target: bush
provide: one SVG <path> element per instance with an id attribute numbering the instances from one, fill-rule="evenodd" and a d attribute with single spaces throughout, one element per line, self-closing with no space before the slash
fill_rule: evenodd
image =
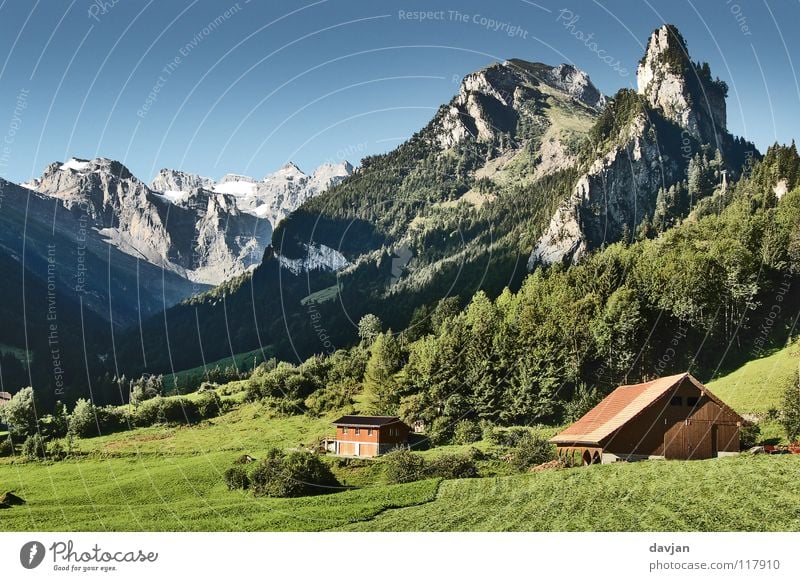
<path id="1" fill-rule="evenodd" d="M 35 434 L 37 429 L 36 415 L 34 409 L 34 395 L 32 387 L 26 387 L 17 392 L 6 405 L 0 408 L 0 414 L 2 414 L 2 423 L 7 424 L 9 433 L 15 436 L 26 436 Z"/>
<path id="2" fill-rule="evenodd" d="M 5 457 L 13 455 L 14 450 L 13 443 L 10 437 L 11 436 L 0 439 L 0 457 Z"/>
<path id="3" fill-rule="evenodd" d="M 474 443 L 481 440 L 483 434 L 481 428 L 477 422 L 470 420 L 462 420 L 455 425 L 453 437 L 453 443 L 461 445 Z"/>
<path id="4" fill-rule="evenodd" d="M 434 445 L 444 445 L 450 443 L 453 435 L 453 426 L 451 420 L 446 417 L 438 417 L 433 420 L 427 433 L 430 440 Z"/>
<path id="5" fill-rule="evenodd" d="M 157 397 L 143 402 L 136 407 L 132 415 L 132 419 L 135 426 L 142 427 L 151 426 L 163 421 L 161 410 L 161 398 Z"/>
<path id="6" fill-rule="evenodd" d="M 196 423 L 201 419 L 198 404 L 185 397 L 157 397 L 143 402 L 136 408 L 132 418 L 135 425 L 139 427 L 144 427 L 164 423 Z"/>
<path id="7" fill-rule="evenodd" d="M 85 399 L 81 398 L 76 403 L 72 413 L 69 417 L 68 428 L 69 433 L 79 437 L 88 437 L 97 435 L 96 410 L 93 403 Z"/>
<path id="8" fill-rule="evenodd" d="M 785 430 L 787 437 L 790 442 L 796 442 L 800 436 L 800 379 L 796 372 L 794 378 L 786 388 L 782 399 L 781 422 Z"/>
<path id="9" fill-rule="evenodd" d="M 446 479 L 473 478 L 478 476 L 478 471 L 474 461 L 469 455 L 453 454 L 445 454 L 435 458 L 429 462 L 425 470 L 425 474 L 429 477 L 438 477 Z"/>
<path id="10" fill-rule="evenodd" d="M 35 435 L 28 436 L 23 443 L 21 452 L 24 458 L 28 460 L 36 460 L 45 458 L 46 447 L 46 443 L 43 437 L 38 434 L 33 434 Z"/>
<path id="11" fill-rule="evenodd" d="M 756 423 L 744 422 L 740 429 L 740 449 L 749 449 L 756 445 L 759 441 L 761 432 L 760 428 Z"/>
<path id="12" fill-rule="evenodd" d="M 217 416 L 221 413 L 222 402 L 220 397 L 216 391 L 210 390 L 204 392 L 196 398 L 195 403 L 199 417 L 203 419 L 212 418 Z"/>
<path id="13" fill-rule="evenodd" d="M 195 402 L 184 397 L 161 398 L 161 408 L 163 419 L 166 423 L 195 423 L 199 421 L 200 417 L 197 404 Z"/>
<path id="14" fill-rule="evenodd" d="M 397 449 L 385 455 L 383 461 L 385 465 L 384 473 L 387 481 L 391 483 L 403 483 L 415 481 L 424 478 L 425 474 L 425 467 L 423 458 L 407 449 Z"/>
<path id="15" fill-rule="evenodd" d="M 511 456 L 511 464 L 520 471 L 524 471 L 533 466 L 547 462 L 555 458 L 554 447 L 547 440 L 540 436 L 527 431 L 521 438 L 513 450 Z"/>
<path id="16" fill-rule="evenodd" d="M 50 442 L 46 445 L 47 455 L 48 459 L 56 461 L 64 459 L 67 455 L 66 451 L 60 441 L 55 440 Z"/>
<path id="17" fill-rule="evenodd" d="M 305 451 L 295 451 L 288 454 L 276 449 L 270 449 L 264 460 L 257 463 L 254 469 L 250 472 L 249 481 L 254 494 L 275 497 L 296 497 L 320 494 L 331 492 L 339 484 L 328 466 L 315 454 Z"/>
<path id="18" fill-rule="evenodd" d="M 512 427 L 510 428 L 495 428 L 491 429 L 485 438 L 492 444 L 507 447 L 516 447 L 525 437 L 531 433 L 529 429 L 524 427 Z"/>
<path id="19" fill-rule="evenodd" d="M 235 464 L 226 470 L 223 476 L 229 490 L 246 490 L 249 486 L 249 480 L 246 468 L 243 464 Z"/>
<path id="20" fill-rule="evenodd" d="M 103 406 L 95 409 L 97 420 L 100 426 L 100 434 L 106 434 L 113 433 L 125 430 L 128 426 L 128 416 L 125 408 L 116 406 Z"/>

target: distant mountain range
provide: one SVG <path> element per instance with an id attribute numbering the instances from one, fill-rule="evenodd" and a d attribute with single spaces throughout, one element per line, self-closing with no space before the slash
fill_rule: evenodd
<path id="1" fill-rule="evenodd" d="M 161 170 L 149 187 L 119 162 L 102 158 L 88 160 L 73 158 L 48 165 L 41 177 L 19 186 L 1 179 L 2 205 L 0 213 L 0 261 L 3 265 L 3 295 L 9 298 L 0 304 L 3 327 L 0 331 L 0 356 L 6 361 L 0 367 L 5 385 L 78 381 L 87 386 L 95 372 L 103 370 L 116 374 L 115 333 L 137 325 L 194 294 L 242 274 L 261 263 L 275 224 L 299 205 L 347 177 L 354 169 L 347 163 L 321 166 L 310 177 L 290 163 L 259 181 L 243 176 L 227 175 L 219 182 L 174 170 Z M 30 353 L 26 361 L 8 354 Z"/>
<path id="2" fill-rule="evenodd" d="M 740 176 L 749 160 L 761 157 L 754 146 L 726 131 L 725 84 L 712 76 L 707 64 L 691 62 L 685 40 L 674 27 L 666 25 L 653 32 L 637 72 L 638 90 L 623 89 L 610 98 L 601 94 L 586 73 L 568 64 L 555 66 L 515 59 L 493 64 L 466 76 L 453 100 L 442 106 L 426 126 L 390 153 L 365 158 L 355 172 L 348 163 L 322 167 L 307 176 L 291 163 L 261 180 L 230 174 L 218 181 L 174 170 L 162 170 L 148 187 L 120 164 L 107 160 L 74 160 L 49 166 L 41 178 L 30 183 L 31 198 L 51 209 L 35 220 L 44 241 L 54 210 L 85 222 L 91 235 L 109 255 L 105 281 L 123 281 L 124 292 L 147 288 L 131 278 L 138 268 L 159 268 L 160 280 L 149 277 L 157 300 L 119 315 L 123 325 L 142 322 L 114 337 L 115 373 L 165 372 L 195 366 L 260 347 L 264 353 L 291 359 L 349 344 L 356 337 L 355 324 L 364 313 L 375 313 L 394 330 L 407 328 L 446 295 L 466 300 L 481 289 L 494 297 L 507 287 L 517 288 L 529 272 L 545 265 L 577 263 L 588 253 L 614 242 L 658 234 L 687 216 L 697 202 Z M 218 286 L 175 305 L 205 284 Z M 15 199 L 24 199 L 11 184 Z M 146 318 L 161 307 L 166 312 Z"/>

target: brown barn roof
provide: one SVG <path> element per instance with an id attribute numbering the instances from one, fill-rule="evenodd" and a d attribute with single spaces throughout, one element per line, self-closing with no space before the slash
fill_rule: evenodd
<path id="1" fill-rule="evenodd" d="M 373 427 L 377 427 L 401 422 L 400 418 L 396 416 L 372 416 L 350 415 L 346 415 L 331 423 L 336 426 Z"/>
<path id="2" fill-rule="evenodd" d="M 690 381 L 723 408 L 735 413 L 714 395 L 701 383 L 688 372 L 656 379 L 642 384 L 619 386 L 591 410 L 570 426 L 550 440 L 554 443 L 571 444 L 593 444 L 598 445 L 601 441 L 645 410 L 666 393 L 686 379 Z"/>

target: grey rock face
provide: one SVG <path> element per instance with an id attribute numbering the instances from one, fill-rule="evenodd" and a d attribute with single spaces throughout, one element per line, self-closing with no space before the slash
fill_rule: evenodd
<path id="1" fill-rule="evenodd" d="M 532 100 L 544 100 L 547 94 L 557 93 L 560 98 L 575 101 L 586 107 L 597 110 L 604 106 L 606 99 L 593 84 L 586 73 L 570 65 L 563 64 L 556 67 L 515 59 L 491 65 L 464 78 L 460 86 L 459 93 L 439 115 L 435 137 L 436 143 L 443 149 L 451 148 L 470 136 L 487 141 L 503 133 L 513 134 L 519 117 Z"/>
<path id="2" fill-rule="evenodd" d="M 637 115 L 629 121 L 615 147 L 608 153 L 592 162 L 587 170 L 578 180 L 570 196 L 558 207 L 544 233 L 537 242 L 529 259 L 529 270 L 537 265 L 577 261 L 588 251 L 619 240 L 626 228 L 631 232 L 646 218 L 653 216 L 658 189 L 667 188 L 685 177 L 683 169 L 688 161 L 681 150 L 666 151 L 664 143 L 708 144 L 724 152 L 733 139 L 726 131 L 725 84 L 712 80 L 707 65 L 696 66 L 691 63 L 683 38 L 674 26 L 664 25 L 653 32 L 637 72 L 638 91 L 647 106 L 646 111 Z M 667 133 L 672 139 L 663 139 Z"/>
<path id="3" fill-rule="evenodd" d="M 718 135 L 726 132 L 726 120 L 725 87 L 705 78 L 707 71 L 691 62 L 686 44 L 678 30 L 669 25 L 664 25 L 653 32 L 649 40 L 646 53 L 637 70 L 638 91 L 653 109 L 660 111 L 666 118 L 676 123 L 703 143 L 714 143 L 719 140 Z"/>
<path id="4" fill-rule="evenodd" d="M 352 166 L 346 162 L 322 165 L 309 177 L 291 163 L 258 181 L 251 177 L 228 174 L 219 181 L 178 170 L 162 169 L 148 187 L 119 162 L 101 158 L 90 160 L 73 158 L 66 162 L 50 164 L 40 178 L 28 183 L 26 187 L 61 202 L 66 209 L 86 214 L 94 230 L 122 252 L 171 271 L 195 283 L 217 285 L 261 263 L 265 248 L 270 244 L 273 226 L 305 201 L 339 182 L 353 172 Z"/>

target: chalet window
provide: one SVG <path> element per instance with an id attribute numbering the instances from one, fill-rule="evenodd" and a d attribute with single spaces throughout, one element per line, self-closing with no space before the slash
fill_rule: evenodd
<path id="1" fill-rule="evenodd" d="M 355 428 L 355 435 L 360 435 L 360 428 Z"/>
<path id="2" fill-rule="evenodd" d="M 367 436 L 371 436 L 373 431 L 372 428 L 368 428 Z"/>
<path id="3" fill-rule="evenodd" d="M 696 406 L 698 403 L 699 399 L 700 398 L 696 397 L 689 396 L 686 401 L 686 405 L 692 407 Z"/>
<path id="4" fill-rule="evenodd" d="M 348 432 L 348 428 L 346 427 L 342 427 L 342 432 L 343 434 L 347 434 Z"/>
<path id="5" fill-rule="evenodd" d="M 683 403 L 682 396 L 674 396 L 671 398 L 670 405 L 673 406 L 681 406 Z"/>

